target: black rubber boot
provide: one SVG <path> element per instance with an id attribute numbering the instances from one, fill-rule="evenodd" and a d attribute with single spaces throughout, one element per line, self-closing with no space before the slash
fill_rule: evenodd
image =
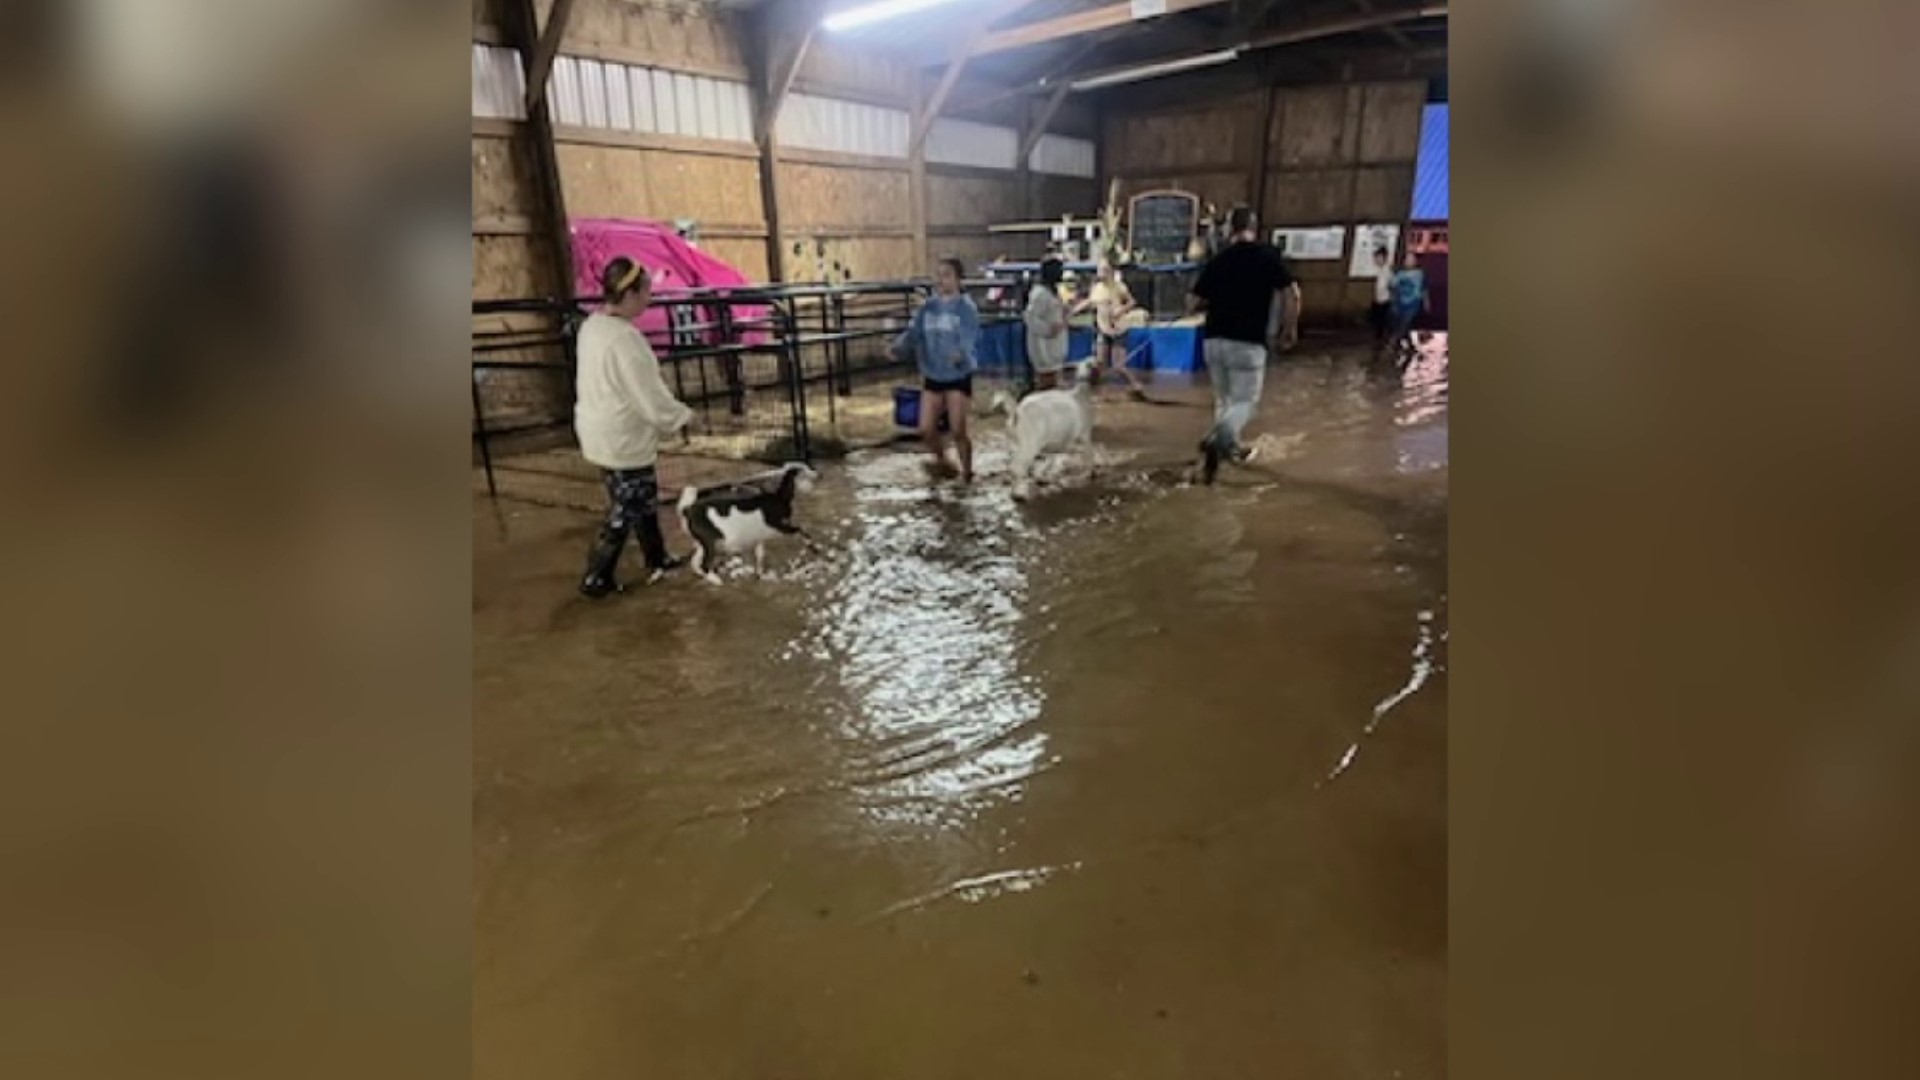
<path id="1" fill-rule="evenodd" d="M 661 572 L 672 569 L 679 564 L 668 555 L 657 513 L 643 513 L 633 525 L 646 563 L 651 570 Z"/>
<path id="2" fill-rule="evenodd" d="M 596 599 L 623 591 L 615 576 L 620 555 L 625 543 L 625 531 L 603 526 L 589 554 L 585 573 L 579 587 L 582 595 Z"/>
<path id="3" fill-rule="evenodd" d="M 1210 435 L 1199 444 L 1203 456 L 1202 477 L 1204 484 L 1211 485 L 1215 483 L 1222 455 L 1218 442 L 1214 435 Z"/>

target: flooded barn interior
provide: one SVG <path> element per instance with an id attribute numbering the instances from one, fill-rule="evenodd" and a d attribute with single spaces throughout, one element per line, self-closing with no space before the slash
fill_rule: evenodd
<path id="1" fill-rule="evenodd" d="M 473 25 L 474 1075 L 484 1077 L 1437 1077 L 1445 1074 L 1448 400 L 1445 6 L 1358 0 L 475 0 Z M 693 554 L 707 504 L 805 528 L 702 565 L 649 574 L 638 529 L 611 570 L 619 592 L 582 596 L 620 498 L 607 470 L 645 474 L 668 553 Z M 604 322 L 616 305 L 678 414 L 616 464 L 579 432 L 602 387 Z M 1051 396 L 1079 402 L 1091 436 L 1046 446 L 1029 491 L 1015 481 Z M 928 312 L 977 312 L 960 381 L 932 363 Z M 1259 342 L 1236 340 L 1228 311 L 1253 273 L 1273 305 Z M 973 454 L 933 468 L 918 422 L 946 409 L 942 438 L 971 430 Z M 802 461 L 817 479 L 781 494 L 775 477 Z M 1033 329 L 1038 302 L 1065 312 L 1056 330 Z"/>

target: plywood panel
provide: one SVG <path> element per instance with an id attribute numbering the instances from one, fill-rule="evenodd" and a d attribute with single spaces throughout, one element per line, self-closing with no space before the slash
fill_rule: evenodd
<path id="1" fill-rule="evenodd" d="M 505 27 L 507 24 L 505 0 L 472 0 L 472 18 L 475 26 Z"/>
<path id="2" fill-rule="evenodd" d="M 700 240 L 699 247 L 712 255 L 729 263 L 754 282 L 764 282 L 768 280 L 766 241 L 758 238 L 718 238 Z"/>
<path id="3" fill-rule="evenodd" d="M 980 265 L 1003 255 L 1013 258 L 1023 257 L 1029 253 L 1022 250 L 1020 238 L 1006 235 L 984 235 L 980 236 L 954 236 L 930 238 L 934 259 L 951 255 L 962 260 L 968 276 L 976 276 Z"/>
<path id="4" fill-rule="evenodd" d="M 664 217 L 687 217 L 718 224 L 764 224 L 758 163 L 750 159 L 720 158 L 662 152 L 647 152 L 643 155 L 655 205 Z"/>
<path id="5" fill-rule="evenodd" d="M 555 147 L 565 204 L 570 217 L 658 218 L 664 215 L 655 203 L 641 151 L 636 149 L 562 143 Z"/>
<path id="6" fill-rule="evenodd" d="M 523 427 L 565 419 L 570 411 L 565 380 L 562 372 L 551 370 L 516 371 L 508 369 L 490 369 L 479 373 L 479 391 L 485 424 L 491 430 Z"/>
<path id="7" fill-rule="evenodd" d="M 1367 162 L 1400 162 L 1413 160 L 1417 154 L 1424 106 L 1427 94 L 1425 84 L 1420 82 L 1401 82 L 1371 85 L 1365 88 L 1365 109 L 1359 138 L 1360 160 Z"/>
<path id="8" fill-rule="evenodd" d="M 1330 164 L 1352 160 L 1357 138 L 1349 128 L 1349 111 L 1357 113 L 1360 100 L 1359 89 L 1336 85 L 1283 91 L 1279 94 L 1274 112 L 1272 161 L 1276 167 Z"/>
<path id="9" fill-rule="evenodd" d="M 1252 168 L 1258 157 L 1260 98 L 1242 96 L 1198 109 L 1183 109 L 1110 118 L 1106 128 L 1106 166 L 1111 173 L 1122 174 L 1175 170 L 1196 171 L 1219 170 L 1237 167 Z"/>
<path id="10" fill-rule="evenodd" d="M 926 183 L 929 227 L 956 225 L 986 225 L 1020 220 L 1023 212 L 1020 184 L 1017 176 L 1009 173 L 1005 180 L 945 175 L 929 171 Z"/>
<path id="11" fill-rule="evenodd" d="M 781 223 L 802 232 L 801 227 L 911 227 L 909 175 L 906 171 L 883 170 L 781 162 L 778 167 Z"/>
<path id="12" fill-rule="evenodd" d="M 1033 176 L 1031 180 L 1033 191 L 1031 216 L 1036 219 L 1053 219 L 1069 213 L 1077 217 L 1092 217 L 1098 212 L 1102 199 L 1102 190 L 1097 181 L 1049 176 Z"/>
<path id="13" fill-rule="evenodd" d="M 665 68 L 735 74 L 745 79 L 746 70 L 733 26 L 723 15 L 715 17 L 689 12 L 689 5 L 660 7 L 624 0 L 577 0 L 562 46 L 578 46 L 591 55 L 593 46 L 613 46 L 633 60 Z"/>
<path id="14" fill-rule="evenodd" d="M 1268 225 L 1275 226 L 1343 223 L 1349 221 L 1353 187 L 1353 170 L 1349 168 L 1328 168 L 1275 173 L 1270 175 L 1266 204 Z"/>
<path id="15" fill-rule="evenodd" d="M 879 50 L 847 47 L 817 37 L 798 71 L 798 78 L 804 81 L 817 93 L 827 93 L 836 88 L 852 92 L 855 96 L 890 102 L 904 109 L 912 99 L 916 69 Z"/>
<path id="16" fill-rule="evenodd" d="M 1301 279 L 1302 321 L 1309 324 L 1344 317 L 1355 313 L 1347 299 L 1347 286 L 1343 279 L 1306 280 Z"/>
<path id="17" fill-rule="evenodd" d="M 568 214 L 579 217 L 615 217 L 669 220 L 685 216 L 708 224 L 751 225 L 761 222 L 762 212 L 757 163 L 751 160 L 612 146 L 562 143 L 556 149 Z"/>
<path id="18" fill-rule="evenodd" d="M 1358 221 L 1403 221 L 1411 211 L 1414 170 L 1412 165 L 1362 167 L 1358 171 L 1355 186 L 1353 215 Z"/>
<path id="19" fill-rule="evenodd" d="M 530 236 L 474 236 L 473 241 L 473 299 L 522 299 L 553 294 L 557 277 L 552 272 L 552 260 L 542 238 Z"/>
<path id="20" fill-rule="evenodd" d="M 796 231 L 784 234 L 789 279 L 795 281 L 817 280 L 814 251 L 816 242 L 825 243 L 828 264 L 837 262 L 844 269 L 851 272 L 853 280 L 889 280 L 927 275 L 929 271 L 920 264 L 912 237 L 840 237 Z M 795 255 L 792 249 L 796 243 L 803 245 L 803 255 Z"/>
<path id="21" fill-rule="evenodd" d="M 525 138 L 506 138 L 476 135 L 471 138 L 472 164 L 472 209 L 475 219 L 535 215 L 538 210 L 538 183 L 532 148 Z"/>

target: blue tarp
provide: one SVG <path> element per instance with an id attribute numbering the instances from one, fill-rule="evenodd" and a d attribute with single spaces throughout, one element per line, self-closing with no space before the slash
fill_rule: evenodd
<path id="1" fill-rule="evenodd" d="M 1198 327 L 1178 326 L 1157 326 L 1128 331 L 1129 367 L 1141 370 L 1193 372 L 1202 369 L 1201 332 Z M 1018 322 L 984 327 L 976 351 L 981 368 L 988 371 L 1005 371 L 1019 364 L 1025 357 L 1025 327 Z M 1071 328 L 1069 332 L 1069 360 L 1084 360 L 1093 354 L 1094 332 L 1089 328 Z"/>
<path id="2" fill-rule="evenodd" d="M 1449 106 L 1445 103 L 1425 105 L 1417 161 L 1411 216 L 1412 221 L 1445 221 L 1449 219 L 1450 198 L 1449 149 Z"/>

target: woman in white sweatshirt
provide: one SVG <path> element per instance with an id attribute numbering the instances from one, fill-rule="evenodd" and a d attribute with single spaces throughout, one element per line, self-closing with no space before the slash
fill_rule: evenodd
<path id="1" fill-rule="evenodd" d="M 637 536 L 653 581 L 686 561 L 669 556 L 659 522 L 659 492 L 655 465 L 661 437 L 684 428 L 692 412 L 669 391 L 652 348 L 633 320 L 648 306 L 652 294 L 647 270 L 632 259 L 619 256 L 608 263 L 601 275 L 604 306 L 584 321 L 577 336 L 575 428 L 583 458 L 602 469 L 609 502 L 606 519 L 590 551 L 580 592 L 595 599 L 621 590 L 614 573 L 629 531 Z"/>

